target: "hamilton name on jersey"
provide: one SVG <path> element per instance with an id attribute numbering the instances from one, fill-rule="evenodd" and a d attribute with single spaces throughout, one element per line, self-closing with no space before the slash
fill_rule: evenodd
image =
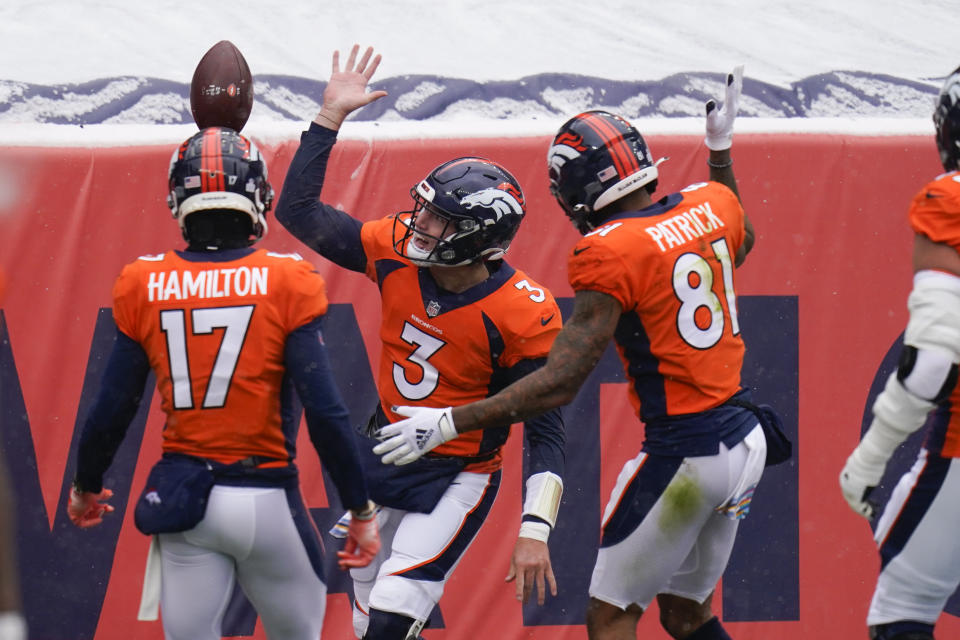
<path id="1" fill-rule="evenodd" d="M 196 271 L 180 270 L 153 271 L 148 274 L 147 284 L 148 302 L 158 301 L 253 296 L 266 295 L 268 290 L 268 267 L 264 266 L 244 266 L 215 268 Z"/>
<path id="2" fill-rule="evenodd" d="M 709 202 L 704 202 L 699 205 L 645 228 L 646 232 L 657 244 L 662 253 L 708 234 L 718 229 L 726 226 L 722 220 L 713 213 Z"/>

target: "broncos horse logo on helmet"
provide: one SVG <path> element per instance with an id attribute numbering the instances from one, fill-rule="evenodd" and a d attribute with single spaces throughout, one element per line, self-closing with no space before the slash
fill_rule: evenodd
<path id="1" fill-rule="evenodd" d="M 522 194 L 513 193 L 511 187 L 507 182 L 494 188 L 485 189 L 465 196 L 459 203 L 468 210 L 477 207 L 488 208 L 495 212 L 497 219 L 503 216 L 518 213 L 522 215 L 523 208 L 521 204 Z"/>
<path id="2" fill-rule="evenodd" d="M 581 135 L 568 131 L 563 131 L 557 135 L 550 148 L 548 154 L 549 172 L 558 174 L 566 163 L 568 161 L 578 157 L 588 149 L 584 143 Z"/>
<path id="3" fill-rule="evenodd" d="M 188 221 L 196 212 L 240 213 L 241 218 L 249 218 L 251 234 L 250 245 L 265 234 L 267 227 L 265 216 L 272 204 L 274 192 L 268 181 L 267 166 L 257 146 L 244 136 L 226 127 L 209 127 L 198 132 L 175 149 L 171 157 L 168 175 L 169 187 L 167 202 L 173 216 L 178 222 L 185 239 L 189 242 L 196 241 L 191 236 L 191 225 Z"/>
<path id="4" fill-rule="evenodd" d="M 658 177 L 657 165 L 662 161 L 652 162 L 648 147 L 639 132 L 622 117 L 601 110 L 595 110 L 582 113 L 570 119 L 559 129 L 548 152 L 548 168 L 551 192 L 578 230 L 585 235 L 603 221 L 594 213 L 612 202 L 641 187 L 646 187 L 651 194 L 655 189 Z"/>
<path id="5" fill-rule="evenodd" d="M 412 211 L 399 213 L 394 217 L 393 244 L 396 252 L 422 266 L 462 266 L 481 260 L 493 260 L 502 259 L 518 229 L 525 214 L 524 196 L 517 180 L 500 164 L 478 157 L 462 157 L 441 164 L 411 190 L 415 205 Z M 413 235 L 425 233 L 417 227 L 417 218 L 424 210 L 446 221 L 443 231 L 432 238 L 435 242 L 429 250 L 420 249 L 412 240 Z"/>

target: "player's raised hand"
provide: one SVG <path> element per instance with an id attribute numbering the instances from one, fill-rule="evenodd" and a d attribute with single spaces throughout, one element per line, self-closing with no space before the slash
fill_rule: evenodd
<path id="1" fill-rule="evenodd" d="M 373 47 L 368 47 L 358 61 L 359 45 L 354 45 L 342 70 L 340 66 L 340 52 L 334 50 L 331 75 L 323 94 L 323 107 L 314 121 L 319 125 L 336 130 L 347 116 L 352 112 L 374 101 L 387 95 L 387 91 L 367 91 L 367 85 L 381 62 L 380 54 L 373 55 Z"/>
<path id="2" fill-rule="evenodd" d="M 408 418 L 381 428 L 378 437 L 383 441 L 372 449 L 377 455 L 381 455 L 383 464 L 405 465 L 413 462 L 432 449 L 458 436 L 452 417 L 452 408 L 436 408 L 405 406 L 393 407 L 393 411 Z"/>
<path id="3" fill-rule="evenodd" d="M 728 75 L 723 105 L 718 107 L 716 101 L 711 99 L 706 104 L 706 131 L 705 144 L 711 150 L 720 150 L 729 149 L 732 145 L 733 126 L 737 114 L 739 98 L 741 93 L 744 65 L 739 65 Z"/>
<path id="4" fill-rule="evenodd" d="M 71 487 L 67 503 L 68 516 L 73 524 L 82 528 L 88 528 L 102 523 L 104 514 L 114 512 L 114 507 L 104 502 L 113 496 L 113 492 L 109 489 L 103 489 L 100 493 L 84 492 L 78 492 L 75 487 Z"/>

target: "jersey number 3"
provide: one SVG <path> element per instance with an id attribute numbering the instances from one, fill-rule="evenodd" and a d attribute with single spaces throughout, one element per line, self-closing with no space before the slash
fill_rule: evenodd
<path id="1" fill-rule="evenodd" d="M 414 351 L 407 357 L 407 361 L 421 371 L 419 381 L 411 381 L 408 377 L 404 367 L 398 363 L 393 362 L 393 379 L 396 387 L 403 397 L 413 401 L 426 399 L 437 387 L 439 380 L 439 372 L 435 366 L 428 361 L 446 343 L 422 331 L 408 322 L 405 322 L 401 337 L 405 342 L 415 347 Z"/>
<path id="2" fill-rule="evenodd" d="M 679 334 L 686 343 L 697 349 L 707 349 L 715 345 L 723 335 L 725 321 L 722 303 L 714 289 L 714 273 L 707 259 L 697 253 L 689 252 L 680 256 L 675 263 L 673 273 L 673 286 L 675 294 L 680 302 L 676 323 Z M 740 333 L 733 282 L 733 266 L 726 238 L 720 238 L 709 245 L 722 268 L 722 293 L 725 297 L 729 313 L 732 335 Z"/>
<path id="3" fill-rule="evenodd" d="M 225 404 L 228 392 L 254 309 L 253 304 L 245 306 L 191 309 L 191 322 L 194 335 L 213 333 L 214 329 L 224 328 L 223 334 L 205 392 L 201 408 L 222 408 Z M 160 323 L 166 339 L 169 366 L 173 392 L 173 407 L 180 410 L 194 408 L 186 335 L 185 311 L 181 309 L 160 311 Z"/>

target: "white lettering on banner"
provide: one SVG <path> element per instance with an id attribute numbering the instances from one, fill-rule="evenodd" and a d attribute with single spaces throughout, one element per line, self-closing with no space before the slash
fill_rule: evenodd
<path id="1" fill-rule="evenodd" d="M 162 271 L 149 273 L 147 285 L 148 301 L 184 300 L 190 298 L 204 299 L 237 296 L 243 297 L 267 294 L 268 278 L 268 267 L 252 267 L 242 266 L 234 268 L 210 269 L 197 272 Z"/>
<path id="2" fill-rule="evenodd" d="M 693 207 L 684 212 L 645 228 L 645 230 L 662 252 L 681 246 L 725 226 L 724 222 L 713 213 L 709 202 L 705 202 L 701 205 Z"/>

